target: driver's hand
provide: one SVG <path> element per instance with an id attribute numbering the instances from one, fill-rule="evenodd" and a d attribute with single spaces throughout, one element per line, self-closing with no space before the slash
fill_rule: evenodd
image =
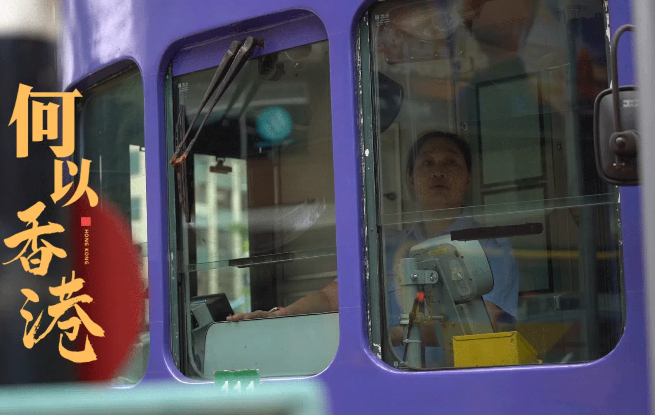
<path id="1" fill-rule="evenodd" d="M 276 317 L 279 315 L 276 313 L 280 312 L 280 316 L 281 315 L 285 314 L 279 310 L 275 312 L 264 311 L 262 310 L 258 310 L 253 312 L 247 313 L 240 313 L 233 316 L 228 316 L 227 319 L 228 322 L 244 320 L 256 319 L 261 318 L 269 318 Z"/>

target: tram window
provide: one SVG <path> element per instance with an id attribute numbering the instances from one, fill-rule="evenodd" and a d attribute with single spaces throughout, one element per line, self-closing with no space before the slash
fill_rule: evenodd
<path id="1" fill-rule="evenodd" d="M 144 125 L 144 99 L 141 74 L 137 68 L 131 68 L 110 79 L 82 92 L 76 116 L 78 141 L 78 157 L 92 160 L 89 176 L 89 185 L 102 200 L 111 202 L 130 224 L 133 242 L 141 256 L 142 266 L 142 277 L 144 289 L 148 287 L 147 259 L 146 173 L 145 168 Z M 124 367 L 113 382 L 121 384 L 136 384 L 145 374 L 149 352 L 149 332 L 148 305 L 146 299 L 143 331 Z"/>
<path id="2" fill-rule="evenodd" d="M 619 190 L 602 182 L 595 171 L 592 120 L 594 97 L 608 85 L 604 13 L 602 0 L 588 3 L 584 13 L 569 14 L 566 2 L 511 0 L 490 0 L 478 2 L 390 1 L 374 3 L 360 27 L 361 51 L 364 64 L 362 102 L 370 102 L 372 110 L 363 116 L 376 123 L 372 134 L 363 136 L 365 148 L 374 150 L 375 160 L 375 189 L 368 185 L 366 195 L 378 198 L 367 219 L 378 231 L 367 239 L 370 268 L 380 270 L 370 278 L 370 306 L 381 332 L 372 342 L 382 344 L 382 358 L 395 368 L 416 369 L 543 363 L 569 363 L 590 361 L 608 354 L 618 342 L 624 326 Z M 393 121 L 383 119 L 385 105 L 393 99 L 377 86 L 379 72 L 399 83 L 404 91 L 403 107 Z M 514 344 L 525 355 L 518 361 L 502 357 Z"/>
<path id="3" fill-rule="evenodd" d="M 338 343 L 338 314 L 335 307 L 321 307 L 318 302 L 302 308 L 307 294 L 318 295 L 336 279 L 336 248 L 328 44 L 324 41 L 254 58 L 247 62 L 210 115 L 185 163 L 172 175 L 176 181 L 177 277 L 181 286 L 177 305 L 180 318 L 180 368 L 187 376 L 211 378 L 216 370 L 259 369 L 260 376 L 312 375 L 324 370 L 334 357 Z M 173 110 L 177 142 L 194 117 L 216 68 L 173 77 Z M 235 314 L 240 321 L 225 321 L 228 313 Z M 193 127 L 190 137 L 194 137 L 199 121 Z"/>

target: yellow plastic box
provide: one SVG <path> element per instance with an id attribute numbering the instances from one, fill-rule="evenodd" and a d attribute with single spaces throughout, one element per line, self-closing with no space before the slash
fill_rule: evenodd
<path id="1" fill-rule="evenodd" d="M 516 331 L 505 332 L 458 336 L 453 337 L 454 367 L 479 367 L 504 366 L 543 363 L 538 359 L 536 350 Z"/>

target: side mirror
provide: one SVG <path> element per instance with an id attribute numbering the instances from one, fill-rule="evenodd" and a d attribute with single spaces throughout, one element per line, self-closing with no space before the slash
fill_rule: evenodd
<path id="1" fill-rule="evenodd" d="M 611 50 L 612 78 L 612 87 L 601 92 L 596 98 L 594 108 L 594 142 L 597 171 L 601 178 L 610 183 L 617 185 L 638 185 L 638 152 L 639 136 L 637 126 L 637 109 L 639 102 L 636 86 L 618 86 L 618 78 L 617 47 L 619 38 L 623 32 L 634 29 L 633 25 L 624 25 L 618 29 L 612 41 Z"/>
<path id="2" fill-rule="evenodd" d="M 404 98 L 404 89 L 401 85 L 380 72 L 378 72 L 378 94 L 379 100 L 378 104 L 380 121 L 379 122 L 380 128 L 382 132 L 386 131 L 393 123 L 400 111 Z"/>

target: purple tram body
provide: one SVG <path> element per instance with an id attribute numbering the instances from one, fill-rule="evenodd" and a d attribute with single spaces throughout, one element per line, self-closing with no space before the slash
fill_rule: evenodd
<path id="1" fill-rule="evenodd" d="M 640 188 L 622 188 L 620 192 L 625 292 L 625 328 L 616 348 L 600 359 L 586 363 L 411 372 L 398 371 L 382 362 L 370 348 L 366 296 L 365 218 L 362 201 L 364 195 L 358 103 L 357 28 L 371 1 L 339 0 L 324 2 L 313 0 L 251 0 L 242 2 L 198 0 L 138 1 L 123 0 L 73 1 L 64 2 L 62 47 L 59 53 L 62 64 L 62 89 L 86 89 L 133 63 L 139 67 L 143 82 L 147 188 L 147 208 L 150 350 L 146 373 L 141 383 L 165 380 L 193 385 L 201 382 L 185 377 L 175 364 L 171 350 L 171 324 L 169 228 L 168 177 L 166 101 L 166 77 L 170 66 L 173 77 L 216 66 L 232 40 L 258 35 L 267 40 L 266 53 L 324 40 L 328 41 L 335 204 L 337 269 L 339 276 L 339 345 L 335 358 L 325 370 L 314 376 L 327 386 L 333 413 L 455 413 L 614 414 L 618 413 L 643 414 L 648 412 L 644 287 L 641 235 Z M 631 21 L 628 0 L 609 1 L 611 31 Z M 630 47 L 621 47 L 619 59 L 621 85 L 634 83 Z M 304 377 L 276 378 L 264 382 L 302 382 Z"/>

